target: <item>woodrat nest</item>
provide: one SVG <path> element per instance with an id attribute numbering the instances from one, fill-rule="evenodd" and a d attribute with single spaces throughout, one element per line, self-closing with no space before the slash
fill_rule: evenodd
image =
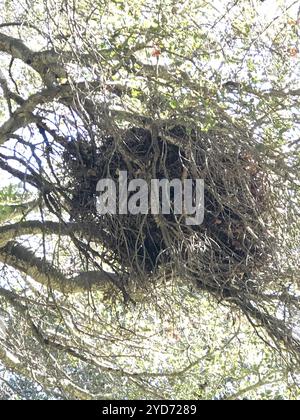
<path id="1" fill-rule="evenodd" d="M 223 136 L 222 129 L 208 132 L 195 129 L 189 130 L 182 125 L 156 130 L 135 127 L 117 132 L 110 136 L 104 136 L 95 143 L 82 138 L 70 143 L 64 155 L 68 178 L 71 182 L 68 188 L 72 195 L 71 202 L 71 213 L 73 220 L 91 223 L 99 233 L 99 243 L 105 247 L 113 264 L 140 278 L 155 274 L 158 269 L 171 268 L 176 274 L 196 276 L 209 285 L 212 280 L 221 287 L 229 282 L 233 283 L 250 279 L 266 262 L 270 255 L 269 234 L 267 229 L 269 201 L 269 185 L 267 177 L 251 143 L 243 141 L 232 135 Z M 98 215 L 96 208 L 96 186 L 99 179 L 110 178 L 117 183 L 120 171 L 128 171 L 128 182 L 137 178 L 147 180 L 149 187 L 151 178 L 168 179 L 180 178 L 203 179 L 205 184 L 205 218 L 201 225 L 187 226 L 184 219 L 172 213 L 168 215 Z"/>

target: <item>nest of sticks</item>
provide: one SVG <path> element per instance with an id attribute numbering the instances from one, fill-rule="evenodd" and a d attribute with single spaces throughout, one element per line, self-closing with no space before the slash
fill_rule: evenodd
<path id="1" fill-rule="evenodd" d="M 113 135 L 101 136 L 96 142 L 81 138 L 70 142 L 63 155 L 68 183 L 67 189 L 70 193 L 70 213 L 73 220 L 90 223 L 97 228 L 99 240 L 113 264 L 138 278 L 155 277 L 158 271 L 167 270 L 177 275 L 197 278 L 204 287 L 224 289 L 226 284 L 242 284 L 253 279 L 271 256 L 270 233 L 268 229 L 271 191 L 268 177 L 254 147 L 239 134 L 223 135 L 222 128 L 209 132 L 204 132 L 195 128 L 191 129 L 181 125 L 148 128 L 136 127 L 116 131 Z M 125 215 L 115 214 L 99 215 L 96 208 L 96 186 L 100 179 L 109 178 L 118 183 L 120 171 L 127 171 L 128 180 L 143 179 L 150 185 L 151 179 L 204 179 L 205 214 L 203 224 L 187 226 L 185 216 L 174 214 L 174 202 L 170 198 L 171 214 L 151 214 Z"/>

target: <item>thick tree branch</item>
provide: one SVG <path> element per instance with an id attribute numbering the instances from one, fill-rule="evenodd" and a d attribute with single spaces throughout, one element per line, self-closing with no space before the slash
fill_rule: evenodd
<path id="1" fill-rule="evenodd" d="M 13 58 L 22 60 L 26 64 L 33 68 L 41 77 L 47 86 L 52 86 L 56 82 L 57 78 L 65 78 L 67 74 L 64 68 L 60 63 L 60 58 L 58 54 L 52 50 L 39 52 L 35 52 L 29 48 L 19 39 L 0 33 L 0 51 L 8 54 Z"/>
<path id="2" fill-rule="evenodd" d="M 1 247 L 5 246 L 7 242 L 14 238 L 26 235 L 35 235 L 42 234 L 46 235 L 50 234 L 56 235 L 67 236 L 77 234 L 83 234 L 88 240 L 93 241 L 97 241 L 99 237 L 97 230 L 88 224 L 82 223 L 59 223 L 50 221 L 46 221 L 42 222 L 38 220 L 32 220 L 8 225 L 0 227 L 0 245 Z"/>
<path id="3" fill-rule="evenodd" d="M 4 247 L 0 248 L 0 262 L 9 265 L 22 273 L 29 276 L 37 282 L 45 287 L 55 290 L 62 293 L 80 293 L 84 291 L 89 290 L 94 286 L 102 290 L 106 290 L 121 279 L 115 274 L 106 272 L 104 270 L 95 272 L 84 272 L 73 278 L 68 278 L 59 270 L 50 263 L 41 258 L 36 256 L 32 251 L 15 241 L 9 241 Z"/>

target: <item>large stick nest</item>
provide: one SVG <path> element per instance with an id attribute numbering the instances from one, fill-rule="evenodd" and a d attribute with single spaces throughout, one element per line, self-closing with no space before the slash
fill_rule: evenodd
<path id="1" fill-rule="evenodd" d="M 155 274 L 158 269 L 172 269 L 177 275 L 188 275 L 200 279 L 203 284 L 214 284 L 221 288 L 225 285 L 248 281 L 256 275 L 268 260 L 271 252 L 268 227 L 270 186 L 267 176 L 251 142 L 241 141 L 233 135 L 222 135 L 222 128 L 209 133 L 194 129 L 190 130 L 183 126 L 174 126 L 170 128 L 134 128 L 123 130 L 116 130 L 113 135 L 104 136 L 93 142 L 82 138 L 71 140 L 64 154 L 67 176 L 71 181 L 67 188 L 72 193 L 71 212 L 73 220 L 93 223 L 99 233 L 99 243 L 103 245 L 114 265 L 120 267 L 139 278 L 144 278 Z M 187 226 L 184 217 L 172 214 L 168 215 L 110 215 L 100 216 L 96 210 L 96 186 L 99 179 L 110 178 L 118 182 L 120 169 L 128 172 L 128 180 L 142 178 L 150 184 L 151 178 L 166 179 L 182 178 L 205 179 L 205 216 L 203 224 L 199 226 Z"/>

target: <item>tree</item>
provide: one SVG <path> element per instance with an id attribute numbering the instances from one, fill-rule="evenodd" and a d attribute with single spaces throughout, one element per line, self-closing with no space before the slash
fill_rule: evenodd
<path id="1" fill-rule="evenodd" d="M 297 80 L 299 68 L 298 44 L 299 12 L 293 2 L 277 5 L 277 15 L 270 14 L 267 2 L 251 1 L 212 3 L 196 0 L 178 5 L 175 1 L 57 1 L 35 2 L 21 0 L 17 7 L 7 2 L 2 5 L 3 20 L 0 26 L 1 87 L 0 166 L 4 177 L 11 177 L 0 195 L 0 258 L 2 269 L 0 293 L 4 330 L 1 340 L 0 357 L 6 373 L 1 377 L 14 388 L 12 379 L 6 377 L 8 369 L 21 382 L 25 379 L 35 390 L 38 383 L 50 398 L 132 398 L 141 397 L 168 398 L 230 398 L 253 397 L 296 398 L 299 355 L 299 334 L 297 330 L 299 315 L 298 269 L 299 249 L 299 90 Z M 95 206 L 97 181 L 106 176 L 116 181 L 120 170 L 126 170 L 130 179 L 143 178 L 149 183 L 151 178 L 203 178 L 205 182 L 205 220 L 201 226 L 188 226 L 173 212 L 169 215 L 98 215 Z M 246 336 L 246 344 L 233 348 Z M 228 367 L 225 356 L 233 362 Z"/>

